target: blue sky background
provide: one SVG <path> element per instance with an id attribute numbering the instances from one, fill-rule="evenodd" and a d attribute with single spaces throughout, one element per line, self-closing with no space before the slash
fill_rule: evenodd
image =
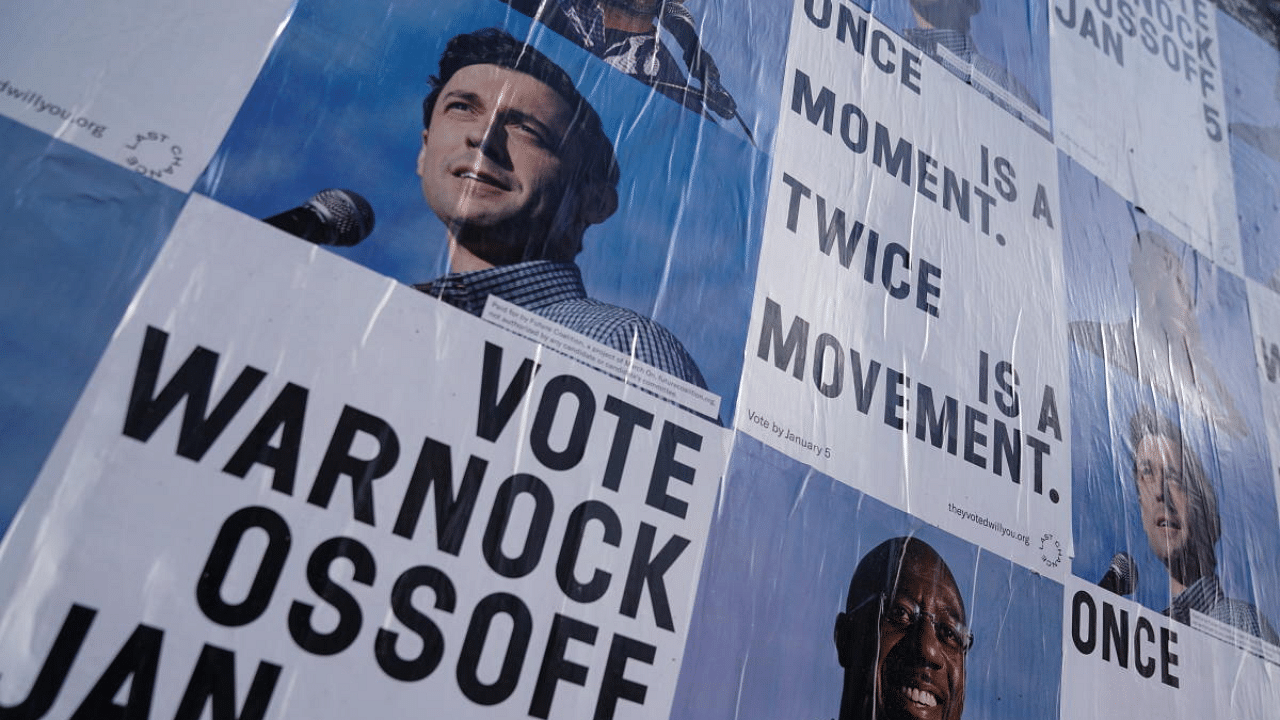
<path id="1" fill-rule="evenodd" d="M 38 473 L 124 311 L 159 250 L 185 199 L 184 194 L 5 118 L 0 122 L 0 217 L 5 217 L 4 242 L 0 244 L 0 378 L 0 457 L 6 458 L 0 481 L 0 534 L 6 529 Z"/>
<path id="2" fill-rule="evenodd" d="M 1208 261 L 1144 215 L 1078 165 L 1060 156 L 1065 276 L 1068 280 L 1068 321 L 1089 320 L 1115 324 L 1133 316 L 1135 296 L 1128 268 L 1133 235 L 1142 230 L 1158 230 L 1180 249 L 1208 355 L 1251 432 L 1242 438 L 1218 431 L 1189 411 L 1180 414 L 1170 401 L 1139 386 L 1135 379 L 1085 350 L 1070 348 L 1072 395 L 1074 574 L 1095 583 L 1106 571 L 1113 553 L 1126 549 L 1137 561 L 1140 577 L 1136 601 L 1159 612 L 1169 605 L 1169 591 L 1165 569 L 1150 549 L 1142 526 L 1127 445 L 1128 419 L 1141 402 L 1172 418 L 1179 419 L 1218 493 L 1223 532 L 1218 548 L 1219 572 L 1227 595 L 1255 602 L 1273 622 L 1280 619 L 1280 533 L 1268 451 L 1244 280 Z"/>
<path id="3" fill-rule="evenodd" d="M 712 391 L 723 396 L 722 418 L 732 418 L 749 318 L 764 201 L 767 156 L 748 142 L 737 126 L 718 125 L 686 110 L 496 0 L 436 0 L 430 3 L 371 3 L 346 0 L 300 2 L 215 159 L 197 189 L 230 206 L 260 218 L 297 206 L 322 188 L 346 187 L 365 195 L 377 211 L 377 227 L 370 238 L 357 247 L 335 252 L 405 283 L 428 281 L 448 270 L 443 228 L 423 199 L 414 166 L 420 142 L 422 100 L 444 44 L 456 34 L 490 26 L 502 26 L 518 37 L 526 37 L 572 75 L 600 115 L 616 147 L 622 171 L 619 211 L 606 223 L 588 229 L 579 261 L 590 296 L 647 314 L 673 331 L 697 361 Z M 785 46 L 776 33 L 790 21 L 786 4 L 777 0 L 744 12 L 709 10 L 692 2 L 690 8 L 707 22 L 702 34 L 762 144 L 773 135 Z M 749 57 L 727 50 L 729 43 L 760 50 Z"/>
<path id="4" fill-rule="evenodd" d="M 837 716 L 843 677 L 832 638 L 836 615 L 844 610 L 849 580 L 861 556 L 888 538 L 912 534 L 933 546 L 950 566 L 964 600 L 976 642 L 967 659 L 966 720 L 1058 718 L 1062 630 L 1062 586 L 860 493 L 739 433 L 711 530 L 673 712 L 672 720 L 769 719 L 815 720 Z"/>

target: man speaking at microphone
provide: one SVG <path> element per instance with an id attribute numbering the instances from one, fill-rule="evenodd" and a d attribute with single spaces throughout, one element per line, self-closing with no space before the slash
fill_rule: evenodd
<path id="1" fill-rule="evenodd" d="M 487 297 L 492 294 L 695 385 L 706 388 L 700 370 L 677 338 L 657 323 L 632 311 L 588 298 L 574 257 L 581 251 L 586 228 L 606 221 L 617 209 L 618 162 L 596 112 L 577 90 L 567 73 L 535 49 L 495 28 L 457 36 L 448 42 L 422 108 L 424 128 L 417 166 L 425 199 L 446 228 L 451 273 L 415 288 L 475 315 L 482 314 Z"/>
<path id="2" fill-rule="evenodd" d="M 1280 643 L 1280 638 L 1265 617 L 1251 603 L 1226 596 L 1218 577 L 1216 546 L 1220 540 L 1222 525 L 1216 492 L 1197 454 L 1184 437 L 1180 426 L 1172 420 L 1143 405 L 1130 419 L 1130 445 L 1133 463 L 1133 475 L 1143 528 L 1152 551 L 1168 571 L 1170 604 L 1163 613 L 1182 623 L 1191 625 L 1191 611 L 1202 614 L 1273 644 Z"/>

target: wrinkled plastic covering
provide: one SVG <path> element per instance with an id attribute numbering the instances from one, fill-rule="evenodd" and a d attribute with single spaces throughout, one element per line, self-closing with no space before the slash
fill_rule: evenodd
<path id="1" fill-rule="evenodd" d="M 911 718 L 1280 718 L 1280 199 L 1280 54 L 1270 5 L 1198 0 L 752 0 L 504 0 L 231 2 L 55 0 L 0 10 L 0 201 L 4 214 L 0 440 L 8 465 L 0 496 L 0 717 L 49 718 Z"/>

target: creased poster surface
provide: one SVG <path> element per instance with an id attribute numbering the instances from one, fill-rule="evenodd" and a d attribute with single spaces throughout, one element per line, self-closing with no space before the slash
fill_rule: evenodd
<path id="1" fill-rule="evenodd" d="M 1149 215 L 1226 268 L 1240 273 L 1240 247 L 1231 174 L 1217 16 L 1214 5 L 1206 0 L 1121 0 L 1109 1 L 1053 0 L 1050 4 L 1056 128 L 1059 145 L 1079 163 L 1141 207 Z"/>
<path id="2" fill-rule="evenodd" d="M 5 218 L 4 242 L 0 246 L 0 366 L 7 381 L 0 385 L 0 449 L 6 459 L 6 481 L 0 487 L 0 527 L 7 528 L 54 444 L 120 318 L 163 243 L 186 197 L 158 182 L 124 170 L 86 152 L 6 119 L 0 119 L 4 150 L 0 178 L 0 208 Z"/>
<path id="3" fill-rule="evenodd" d="M 463 266 L 450 256 L 449 225 L 441 218 L 442 188 L 422 172 L 456 173 L 468 139 L 439 133 L 428 147 L 423 124 L 435 122 L 424 110 L 433 77 L 444 78 L 438 62 L 452 38 L 497 26 L 549 57 L 599 118 L 604 139 L 586 152 L 614 155 L 616 176 L 610 180 L 616 203 L 591 217 L 576 249 L 543 253 L 535 209 L 515 215 L 514 248 L 489 256 L 501 267 L 550 256 L 573 262 L 579 281 L 588 298 L 632 311 L 657 324 L 678 350 L 639 352 L 639 359 L 721 398 L 720 409 L 701 413 L 728 420 L 734 411 L 756 263 L 766 158 L 758 144 L 771 135 L 775 97 L 747 82 L 745 58 L 722 56 L 723 84 L 734 100 L 734 119 L 699 115 L 602 63 L 567 38 L 502 3 L 449 1 L 421 5 L 389 3 L 374 17 L 365 3 L 323 2 L 299 11 L 280 39 L 199 190 L 228 205 L 259 217 L 277 216 L 325 188 L 348 188 L 366 198 L 377 221 L 367 240 L 337 251 L 382 273 L 418 287 L 454 276 Z M 580 313 L 547 308 L 541 314 L 626 353 L 626 341 Z M 545 298 L 507 291 L 508 277 L 478 279 L 487 288 L 499 284 L 498 296 L 537 313 Z M 511 183 L 524 170 L 497 158 L 479 170 L 499 183 Z M 341 107 L 317 117 L 307 99 L 342 97 Z M 724 30 L 743 34 L 757 30 L 743 19 Z M 545 267 L 526 284 L 557 282 Z M 779 69 L 782 47 L 770 51 Z M 766 5 L 761 18 L 781 14 Z M 299 98 L 297 103 L 281 104 L 280 97 Z"/>
<path id="4" fill-rule="evenodd" d="M 1064 693 L 1074 696 L 1063 704 L 1062 718 L 1124 718 L 1139 713 L 1170 717 L 1223 717 L 1259 720 L 1272 717 L 1280 699 L 1280 687 L 1276 682 L 1276 655 L 1271 651 L 1267 660 L 1256 653 L 1242 653 L 1233 646 L 1191 631 L 1183 625 L 1076 578 L 1068 578 L 1064 595 L 1063 675 Z"/>
<path id="5" fill-rule="evenodd" d="M 913 689 L 883 703 L 897 712 L 923 699 L 946 717 L 1057 718 L 1060 584 L 887 506 L 749 438 L 736 447 L 713 524 L 674 718 L 862 717 L 868 700 L 867 675 L 879 671 L 886 685 Z M 936 639 L 895 636 L 893 625 L 882 623 L 878 632 L 868 610 L 888 583 L 868 572 L 895 541 L 913 538 L 899 571 L 906 577 L 929 566 L 932 558 L 940 559 L 945 578 L 920 585 L 898 582 L 896 602 L 911 599 L 952 613 L 949 624 L 965 635 L 948 645 L 940 627 Z M 761 584 L 751 579 L 763 573 L 776 581 Z M 868 649 L 878 660 L 857 656 Z"/>
<path id="6" fill-rule="evenodd" d="M 885 501 L 1049 575 L 1059 574 L 1070 543 L 1067 423 L 1065 357 L 1052 351 L 1063 325 L 1057 180 L 1054 147 L 851 3 L 796 3 L 757 286 L 738 424 L 743 431 Z"/>
<path id="7" fill-rule="evenodd" d="M 1017 0 L 324 0 L 216 4 L 19 0 L 2 12 L 0 55 L 0 491 L 0 717 L 225 719 L 381 717 L 931 720 L 1136 717 L 1276 719 L 1280 703 L 1280 257 L 1278 13 L 1256 0 Z"/>
<path id="8" fill-rule="evenodd" d="M 395 716 L 412 714 L 428 696 L 434 708 L 460 718 L 525 714 L 550 717 L 665 715 L 675 684 L 725 439 L 721 429 L 558 357 L 347 263 L 274 236 L 272 229 L 198 198 L 192 201 L 107 352 L 11 538 L 3 572 L 3 703 L 57 716 L 103 716 L 127 683 L 130 708 L 145 702 L 165 713 L 237 700 L 221 683 L 239 679 L 251 716 L 347 717 L 366 711 Z M 254 261 L 255 273 L 214 257 L 216 244 Z M 348 285 L 342 299 L 325 291 L 339 278 Z M 321 339 L 308 330 L 319 321 L 332 330 Z M 86 545 L 83 538 L 120 538 Z"/>
<path id="9" fill-rule="evenodd" d="M 1166 610 L 1181 586 L 1214 585 L 1224 600 L 1197 603 L 1202 611 L 1214 609 L 1265 641 L 1278 642 L 1270 619 L 1280 616 L 1276 592 L 1280 579 L 1274 564 L 1249 561 L 1280 552 L 1280 536 L 1272 519 L 1276 502 L 1268 457 L 1268 431 L 1261 409 L 1255 359 L 1240 351 L 1255 344 L 1248 314 L 1245 281 L 1219 268 L 1132 209 L 1078 166 L 1063 164 L 1064 199 L 1094 211 L 1088 222 L 1069 223 L 1064 243 L 1072 277 L 1069 336 L 1072 366 L 1075 574 L 1097 582 L 1122 555 L 1132 566 L 1135 579 L 1121 592 L 1158 611 Z"/>
<path id="10" fill-rule="evenodd" d="M 1222 40 L 1224 94 L 1230 133 L 1230 147 L 1245 275 L 1280 292 L 1280 247 L 1275 241 L 1275 231 L 1280 225 L 1280 200 L 1273 191 L 1280 179 L 1280 128 L 1276 119 L 1280 114 L 1280 57 L 1265 42 L 1230 17 L 1222 16 L 1219 23 Z"/>
<path id="11" fill-rule="evenodd" d="M 1267 436 L 1270 442 L 1272 463 L 1270 467 L 1270 475 L 1276 483 L 1276 495 L 1280 498 L 1280 463 L 1276 463 L 1277 451 L 1280 446 L 1280 324 L 1280 297 L 1254 283 L 1248 283 L 1248 289 L 1254 345 L 1262 405 Z"/>
<path id="12" fill-rule="evenodd" d="M 120 3 L 101 0 L 59 0 L 39 3 L 10 3 L 0 32 L 0 113 L 177 189 L 187 192 L 204 168 L 240 104 L 281 24 L 287 21 L 291 3 L 284 0 L 233 0 L 210 10 L 205 3 L 143 0 Z"/>

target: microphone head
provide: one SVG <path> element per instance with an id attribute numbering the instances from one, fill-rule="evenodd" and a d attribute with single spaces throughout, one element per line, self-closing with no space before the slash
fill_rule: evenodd
<path id="1" fill-rule="evenodd" d="M 326 189 L 313 196 L 304 206 L 319 216 L 324 226 L 329 231 L 326 244 L 345 246 L 355 245 L 367 237 L 373 230 L 375 221 L 373 209 L 367 200 L 353 191 L 340 189 Z"/>
<path id="2" fill-rule="evenodd" d="M 1114 593 L 1121 595 L 1129 595 L 1136 589 L 1138 582 L 1138 571 L 1136 563 L 1130 554 L 1122 551 L 1114 554 L 1107 572 L 1107 577 L 1114 580 Z"/>

